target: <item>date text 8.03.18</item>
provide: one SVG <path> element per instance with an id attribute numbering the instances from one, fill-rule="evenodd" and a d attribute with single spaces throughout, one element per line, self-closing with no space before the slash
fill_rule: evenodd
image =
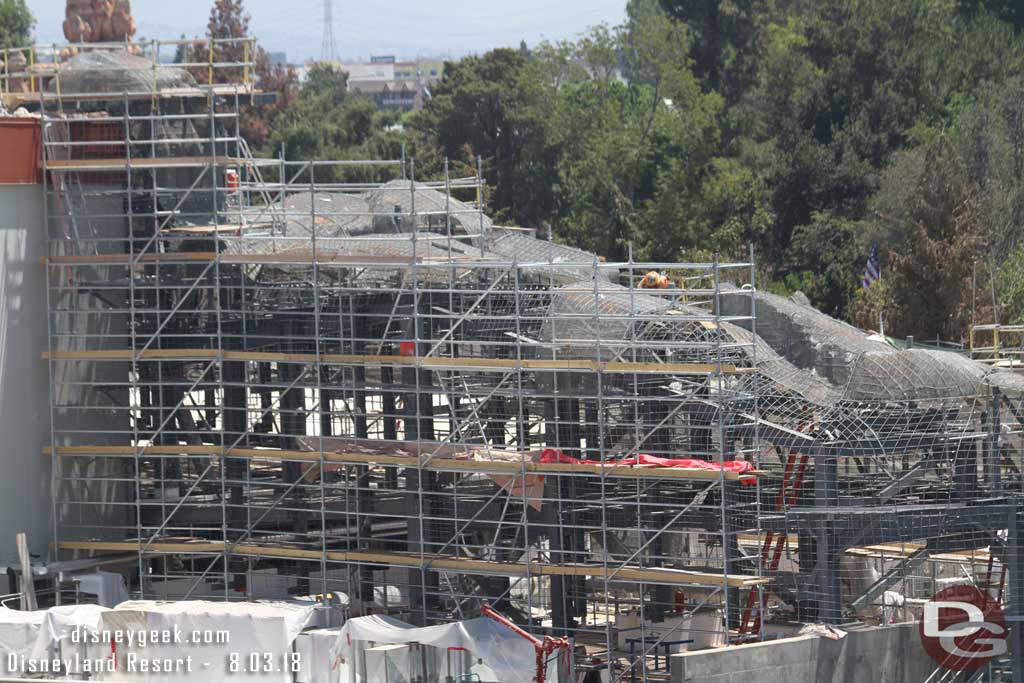
<path id="1" fill-rule="evenodd" d="M 281 654 L 253 652 L 248 654 L 234 653 L 228 655 L 226 665 L 226 673 L 231 674 L 239 673 L 243 674 L 264 673 L 298 673 L 301 668 L 301 653 L 291 652 Z"/>

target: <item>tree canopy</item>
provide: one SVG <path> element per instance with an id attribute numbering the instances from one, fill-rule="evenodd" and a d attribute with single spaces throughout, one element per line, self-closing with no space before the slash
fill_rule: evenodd
<path id="1" fill-rule="evenodd" d="M 32 42 L 31 33 L 36 21 L 24 0 L 0 0 L 0 49 L 4 49 L 27 46 Z"/>
<path id="2" fill-rule="evenodd" d="M 268 153 L 284 152 L 289 159 L 395 159 L 401 154 L 402 140 L 400 134 L 390 128 L 396 121 L 396 115 L 378 111 L 373 103 L 363 95 L 349 91 L 347 87 L 347 74 L 328 64 L 313 64 L 294 99 L 277 114 L 267 144 Z M 339 169 L 324 168 L 317 171 L 317 178 L 322 182 L 333 182 L 341 180 Z"/>
<path id="3" fill-rule="evenodd" d="M 273 102 L 256 106 L 245 105 L 240 113 L 240 127 L 243 137 L 254 147 L 259 148 L 267 144 L 274 122 L 279 114 L 292 103 L 298 88 L 298 78 L 293 67 L 271 64 L 268 53 L 257 44 L 249 55 L 242 41 L 230 41 L 250 37 L 249 25 L 251 18 L 244 6 L 243 0 L 215 0 L 207 25 L 207 35 L 215 41 L 229 39 L 225 42 L 214 42 L 213 55 L 215 61 L 221 63 L 243 63 L 247 57 L 252 67 L 250 76 L 257 91 L 277 94 Z M 242 82 L 244 74 L 243 67 L 224 67 L 214 76 L 220 80 Z M 195 69 L 197 78 L 201 82 L 208 77 L 203 68 Z M 185 61 L 187 50 L 182 47 L 174 61 Z M 187 61 L 202 61 L 198 56 Z M 204 54 L 208 49 L 204 46 L 200 52 Z"/>

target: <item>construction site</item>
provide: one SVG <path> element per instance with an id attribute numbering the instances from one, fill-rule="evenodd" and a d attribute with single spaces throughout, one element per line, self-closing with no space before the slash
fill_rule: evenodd
<path id="1" fill-rule="evenodd" d="M 311 641 L 301 672 L 277 673 L 284 681 L 731 681 L 758 671 L 758 681 L 1023 681 L 1022 377 L 1018 357 L 995 341 L 969 355 L 919 346 L 902 349 L 815 310 L 799 294 L 784 298 L 759 289 L 757 255 L 699 263 L 615 262 L 489 218 L 483 175 L 419 178 L 413 160 L 318 161 L 254 157 L 240 132 L 240 113 L 253 99 L 250 39 L 225 40 L 195 64 L 168 64 L 180 41 L 56 46 L 52 60 L 29 49 L 1 53 L 0 95 L 10 116 L 0 120 L 12 166 L 17 151 L 28 178 L 0 186 L 1 227 L 23 233 L 5 268 L 7 322 L 39 337 L 3 354 L 4 405 L 44 406 L 40 421 L 4 407 L 10 441 L 3 503 L 32 514 L 3 527 L 5 547 L 27 530 L 0 625 L 16 624 L 30 653 L 57 611 L 85 607 L 94 627 L 119 612 L 172 615 L 192 601 L 233 618 L 306 605 L 281 652 Z M 1008 648 L 978 668 L 944 666 L 925 655 L 917 631 L 926 602 L 950 587 L 972 591 L 998 612 Z M 96 607 L 95 570 L 114 577 L 127 602 Z M 126 675 L 61 670 L 80 679 L 139 680 Z M 52 636 L 43 649 L 69 652 L 70 640 Z M 970 659 L 973 644 L 959 641 L 953 660 Z"/>

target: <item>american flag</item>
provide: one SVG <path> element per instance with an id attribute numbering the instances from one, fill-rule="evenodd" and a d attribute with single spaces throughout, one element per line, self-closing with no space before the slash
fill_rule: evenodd
<path id="1" fill-rule="evenodd" d="M 880 263 L 877 242 L 873 245 L 865 266 L 862 277 L 862 285 L 865 290 L 874 282 L 880 279 L 881 275 L 880 268 Z"/>

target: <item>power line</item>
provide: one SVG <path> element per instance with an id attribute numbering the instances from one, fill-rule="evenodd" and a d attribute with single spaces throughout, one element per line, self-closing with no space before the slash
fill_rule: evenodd
<path id="1" fill-rule="evenodd" d="M 614 24 L 625 19 L 625 13 L 621 0 L 612 0 L 606 4 L 591 4 L 584 12 L 571 5 L 545 5 L 543 9 L 530 7 L 516 11 L 462 12 L 457 20 L 444 20 L 452 26 L 439 27 L 429 23 L 429 35 L 440 38 L 454 38 L 498 36 L 531 37 L 525 35 L 540 33 L 569 37 L 584 32 L 595 23 L 604 21 Z M 340 40 L 344 43 L 346 33 L 381 35 L 383 18 L 378 8 L 365 5 L 347 5 L 344 10 L 345 18 Z M 424 29 L 428 22 L 440 22 L 438 13 L 402 12 L 386 18 L 389 34 L 415 33 Z M 259 11 L 257 18 L 261 26 L 269 27 L 300 42 L 304 37 L 300 28 L 289 28 L 289 20 L 295 17 L 295 10 L 284 7 L 273 11 Z"/>
<path id="2" fill-rule="evenodd" d="M 333 0 L 324 0 L 323 33 L 321 51 L 321 59 L 325 61 L 335 61 L 337 55 L 333 27 Z"/>

